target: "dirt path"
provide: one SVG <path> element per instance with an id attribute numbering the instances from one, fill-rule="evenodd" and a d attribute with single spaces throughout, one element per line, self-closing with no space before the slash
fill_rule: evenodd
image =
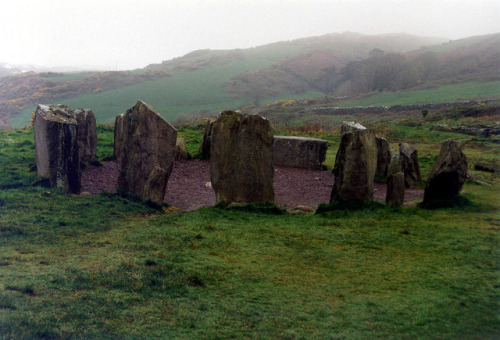
<path id="1" fill-rule="evenodd" d="M 328 203 L 334 180 L 333 174 L 329 171 L 310 170 L 286 167 L 276 167 L 274 180 L 275 196 L 275 204 L 289 208 L 295 208 L 300 206 L 315 209 L 320 203 Z M 205 206 L 215 205 L 215 194 L 210 184 L 209 161 L 191 160 L 189 161 L 176 161 L 175 165 L 168 183 L 165 202 L 182 210 L 193 210 Z M 92 166 L 82 172 L 82 179 L 83 191 L 93 194 L 97 194 L 101 191 L 115 192 L 118 173 L 118 161 L 106 162 L 103 166 Z M 415 189 L 407 189 L 405 195 L 405 201 L 410 202 L 423 199 L 423 190 Z M 385 201 L 386 185 L 382 183 L 375 183 L 374 200 L 379 201 Z"/>

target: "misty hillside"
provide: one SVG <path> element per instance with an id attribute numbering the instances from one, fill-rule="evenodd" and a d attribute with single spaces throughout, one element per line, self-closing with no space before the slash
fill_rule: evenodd
<path id="1" fill-rule="evenodd" d="M 370 93 L 415 89 L 459 82 L 499 80 L 500 34 L 496 34 L 453 41 L 400 34 L 370 36 L 354 33 L 340 33 L 276 43 L 248 49 L 220 50 L 199 50 L 178 58 L 151 65 L 139 70 L 115 72 L 57 73 L 52 72 L 16 74 L 0 78 L 0 127 L 27 125 L 37 103 L 64 103 L 72 107 L 84 107 L 91 108 L 100 122 L 111 122 L 117 114 L 122 113 L 139 99 L 149 103 L 168 120 L 173 120 L 183 114 L 203 111 L 211 112 L 248 105 L 260 105 L 281 99 L 320 97 L 325 95 L 340 96 L 354 96 Z"/>

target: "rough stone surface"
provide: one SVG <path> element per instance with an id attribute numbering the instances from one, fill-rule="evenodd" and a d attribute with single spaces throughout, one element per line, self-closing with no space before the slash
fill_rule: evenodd
<path id="1" fill-rule="evenodd" d="M 77 140 L 77 123 L 74 114 L 70 108 L 64 105 L 39 105 L 35 113 L 34 124 L 35 154 L 38 176 L 43 179 L 49 179 L 51 187 L 56 187 L 67 193 L 78 194 L 81 190 L 81 180 L 79 150 Z"/>
<path id="2" fill-rule="evenodd" d="M 434 201 L 450 200 L 458 195 L 467 177 L 468 166 L 466 157 L 462 151 L 462 144 L 457 141 L 452 140 L 448 140 L 442 143 L 441 149 L 438 158 L 430 170 L 424 193 L 424 203 L 428 203 Z"/>
<path id="3" fill-rule="evenodd" d="M 343 134 L 342 136 L 333 171 L 335 179 L 331 195 L 330 202 L 337 201 L 369 201 L 373 200 L 374 186 L 374 179 L 377 163 L 377 149 L 374 131 L 365 129 Z"/>
<path id="4" fill-rule="evenodd" d="M 174 164 L 177 133 L 176 129 L 162 118 L 152 107 L 139 100 L 136 105 L 125 113 L 116 117 L 115 124 L 115 155 L 120 163 L 117 185 L 117 191 L 126 193 L 130 193 L 155 202 L 162 203 L 164 198 L 168 180 Z"/>
<path id="5" fill-rule="evenodd" d="M 399 152 L 394 151 L 390 153 L 391 157 L 389 163 L 388 170 L 386 198 L 386 204 L 393 206 L 402 206 L 404 203 L 405 193 L 404 174 L 402 170 Z"/>
<path id="6" fill-rule="evenodd" d="M 255 202 L 274 202 L 274 196 L 273 181 L 274 173 L 272 144 L 273 138 L 273 132 L 269 121 L 257 115 L 249 115 L 225 110 L 214 123 L 212 128 L 210 152 L 210 179 L 216 195 L 216 202 L 245 204 Z"/>
<path id="7" fill-rule="evenodd" d="M 362 125 L 358 123 L 351 121 L 343 121 L 341 125 L 341 136 L 345 135 L 344 134 L 353 132 L 355 131 L 364 130 L 367 128 Z"/>
<path id="8" fill-rule="evenodd" d="M 387 139 L 377 136 L 376 135 L 377 149 L 377 163 L 376 176 L 383 178 L 388 177 L 388 172 L 389 164 L 391 159 L 391 155 L 389 143 Z"/>
<path id="9" fill-rule="evenodd" d="M 394 174 L 390 174 L 387 179 L 387 187 L 386 200 L 386 204 L 392 206 L 402 206 L 404 203 L 405 191 L 404 178 L 404 174 L 401 172 L 399 172 Z"/>
<path id="10" fill-rule="evenodd" d="M 184 160 L 188 159 L 188 152 L 187 154 L 185 139 L 183 138 L 177 138 L 176 142 L 175 153 L 175 160 Z"/>
<path id="11" fill-rule="evenodd" d="M 273 144 L 274 160 L 274 165 L 281 166 L 286 166 L 310 169 L 316 169 L 320 167 L 321 163 L 325 161 L 328 144 L 326 140 L 302 137 L 282 136 L 274 136 Z"/>
<path id="12" fill-rule="evenodd" d="M 405 177 L 404 181 L 407 188 L 414 187 L 421 181 L 420 167 L 418 160 L 418 153 L 415 147 L 407 143 L 399 143 L 399 150 L 401 166 L 402 171 Z"/>
<path id="13" fill-rule="evenodd" d="M 203 139 L 199 149 L 199 153 L 201 157 L 201 159 L 210 159 L 210 149 L 211 141 L 212 129 L 215 122 L 219 115 L 215 115 L 217 116 L 212 117 L 207 121 L 207 125 L 206 125 Z"/>
<path id="14" fill-rule="evenodd" d="M 77 109 L 74 111 L 74 115 L 77 122 L 77 126 L 78 132 L 77 137 L 77 141 L 79 149 L 79 154 L 81 165 L 85 166 L 95 160 L 96 151 L 97 145 L 97 132 L 96 121 L 95 117 L 93 113 L 90 109 Z"/>

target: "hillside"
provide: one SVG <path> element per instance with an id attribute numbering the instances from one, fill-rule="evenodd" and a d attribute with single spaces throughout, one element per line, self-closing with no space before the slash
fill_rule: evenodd
<path id="1" fill-rule="evenodd" d="M 92 109 L 100 122 L 110 122 L 139 99 L 148 102 L 168 120 L 173 120 L 184 114 L 198 112 L 216 112 L 223 109 L 236 108 L 248 105 L 263 105 L 278 100 L 295 98 L 300 99 L 329 95 L 338 96 L 350 96 L 375 92 L 388 92 L 470 81 L 491 81 L 500 79 L 498 69 L 498 35 L 471 38 L 456 42 L 445 42 L 445 39 L 420 37 L 401 34 L 371 36 L 348 32 L 275 43 L 248 49 L 222 50 L 198 50 L 181 57 L 148 66 L 140 70 L 124 72 L 104 72 L 55 74 L 51 73 L 22 74 L 0 78 L 0 127 L 27 125 L 37 103 L 64 103 L 73 107 L 87 107 Z"/>

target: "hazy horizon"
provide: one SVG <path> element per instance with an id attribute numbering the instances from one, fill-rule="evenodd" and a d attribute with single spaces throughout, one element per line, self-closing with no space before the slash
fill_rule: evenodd
<path id="1" fill-rule="evenodd" d="M 129 0 L 76 0 L 72 1 L 56 0 L 19 0 L 14 2 L 0 5 L 0 62 L 15 64 L 31 64 L 49 67 L 97 67 L 114 70 L 133 69 L 181 56 L 192 51 L 202 49 L 222 49 L 249 48 L 277 42 L 346 31 L 372 35 L 398 33 L 432 37 L 445 37 L 451 40 L 500 32 L 500 24 L 497 19 L 500 13 L 500 1 L 484 0 L 445 0 L 441 1 L 379 0 L 354 1 L 350 0 L 182 0 L 144 0 L 140 2 Z"/>

